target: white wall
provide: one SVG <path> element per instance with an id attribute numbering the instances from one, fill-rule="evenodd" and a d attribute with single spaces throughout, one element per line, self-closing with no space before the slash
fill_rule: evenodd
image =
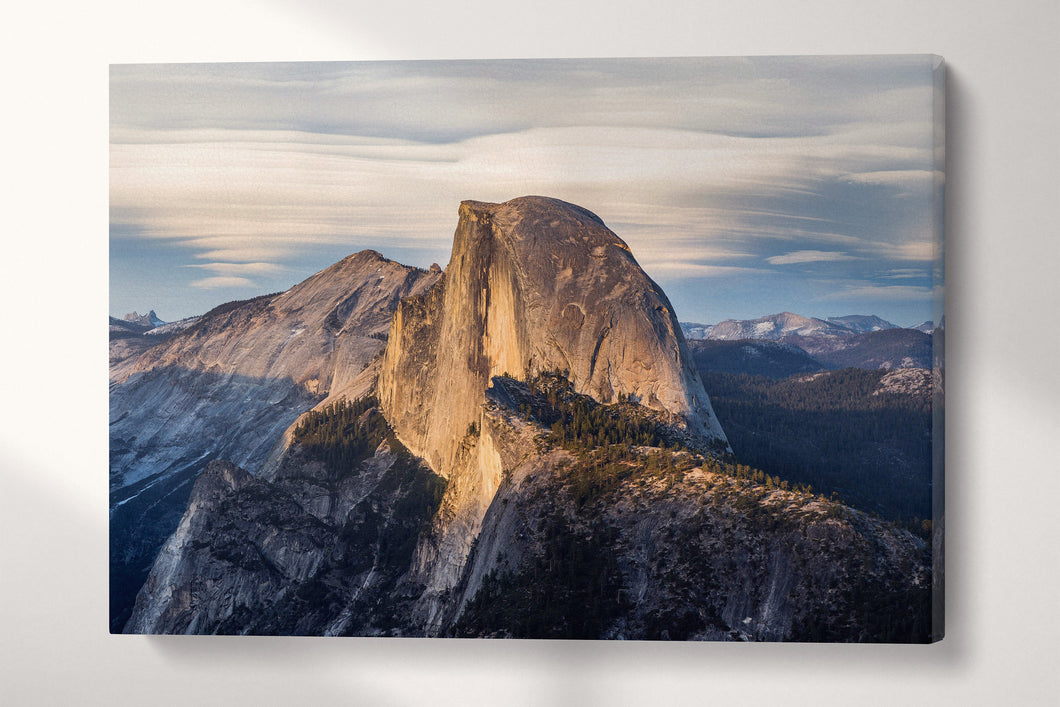
<path id="1" fill-rule="evenodd" d="M 1055 704 L 1060 700 L 1057 584 L 1057 453 L 1060 335 L 1055 321 L 1060 149 L 1060 5 L 1054 0 L 799 0 L 648 0 L 436 3 L 425 0 L 342 2 L 335 0 L 186 0 L 179 2 L 27 3 L 5 9 L 3 51 L 3 256 L 0 260 L 0 301 L 5 315 L 0 417 L 0 702 L 7 704 L 263 704 L 323 701 L 386 705 L 431 704 L 755 704 Z M 107 635 L 106 391 L 107 65 L 112 62 L 160 61 L 788 54 L 938 53 L 950 66 L 949 295 L 948 638 L 936 646 L 697 645 L 332 639 L 145 638 Z"/>

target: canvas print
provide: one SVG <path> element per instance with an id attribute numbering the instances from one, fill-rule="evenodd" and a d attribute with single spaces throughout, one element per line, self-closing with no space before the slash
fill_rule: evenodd
<path id="1" fill-rule="evenodd" d="M 110 629 L 115 633 L 925 643 L 943 637 L 943 308 L 944 76 L 940 58 L 929 56 L 114 65 L 110 73 Z"/>

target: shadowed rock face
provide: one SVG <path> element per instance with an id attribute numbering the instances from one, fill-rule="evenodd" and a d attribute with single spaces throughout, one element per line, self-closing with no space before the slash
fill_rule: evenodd
<path id="1" fill-rule="evenodd" d="M 925 602 L 931 598 L 924 543 L 910 534 L 819 497 L 735 479 L 713 460 L 658 448 L 639 450 L 669 461 L 658 465 L 645 459 L 593 477 L 596 463 L 546 442 L 547 428 L 528 421 L 514 408 L 535 397 L 526 383 L 496 378 L 484 409 L 484 430 L 504 472 L 458 582 L 438 596 L 420 582 L 423 543 L 414 550 L 415 538 L 430 528 L 444 482 L 373 421 L 374 408 L 357 418 L 371 430 L 364 456 L 347 467 L 332 468 L 295 440 L 271 480 L 257 478 L 226 462 L 212 462 L 198 478 L 186 514 L 158 557 L 138 599 L 126 632 L 354 635 L 423 635 L 641 639 L 926 641 Z M 548 405 L 545 395 L 537 394 L 538 408 Z"/>
<path id="2" fill-rule="evenodd" d="M 112 492 L 165 470 L 164 449 L 181 450 L 181 457 L 202 446 L 196 457 L 214 450 L 233 462 L 256 471 L 276 441 L 275 426 L 282 432 L 298 414 L 327 396 L 338 394 L 354 385 L 373 358 L 381 352 L 392 315 L 400 298 L 426 290 L 439 276 L 390 261 L 373 251 L 364 251 L 343 260 L 284 293 L 217 308 L 187 330 L 131 359 L 123 360 L 111 379 L 111 433 L 112 443 L 111 477 Z M 231 434 L 242 419 L 252 424 L 241 434 Z"/>
<path id="3" fill-rule="evenodd" d="M 163 540 L 179 521 L 196 475 L 212 459 L 224 458 L 257 474 L 271 457 L 275 458 L 286 429 L 304 412 L 332 395 L 360 396 L 373 386 L 376 370 L 369 365 L 382 350 L 393 313 L 401 297 L 419 294 L 436 282 L 440 274 L 395 263 L 370 250 L 348 257 L 281 294 L 217 307 L 189 328 L 141 352 L 121 352 L 112 357 L 110 407 L 110 447 L 112 618 L 118 627 Z"/>
<path id="4" fill-rule="evenodd" d="M 727 449 L 727 443 L 709 402 L 667 297 L 637 264 L 626 244 L 589 211 L 559 200 L 533 196 L 498 204 L 462 201 L 450 261 L 440 282 L 426 294 L 404 300 L 399 306 L 390 331 L 378 387 L 381 407 L 401 440 L 450 483 L 432 534 L 417 556 L 417 569 L 429 591 L 443 593 L 456 582 L 502 476 L 501 451 L 484 423 L 483 403 L 492 377 L 506 374 L 525 380 L 544 370 L 566 370 L 576 390 L 608 403 L 624 395 L 665 414 L 703 448 Z"/>
<path id="5" fill-rule="evenodd" d="M 407 569 L 414 539 L 430 512 L 438 479 L 423 462 L 383 442 L 350 470 L 338 472 L 292 448 L 271 481 L 258 478 L 228 462 L 212 461 L 196 481 L 185 513 L 158 555 L 124 630 L 128 633 L 245 633 L 302 635 L 373 634 L 383 630 L 375 624 L 386 623 L 388 614 L 377 609 L 384 602 L 395 610 L 401 606 L 394 588 Z"/>

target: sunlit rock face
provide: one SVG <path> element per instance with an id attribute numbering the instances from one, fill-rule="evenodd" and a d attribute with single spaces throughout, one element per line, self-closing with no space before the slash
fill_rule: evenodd
<path id="1" fill-rule="evenodd" d="M 507 375 L 526 380 L 543 371 L 564 370 L 578 391 L 608 403 L 625 396 L 666 414 L 700 446 L 722 451 L 728 446 L 691 358 L 672 307 L 664 293 L 640 268 L 626 244 L 589 210 L 555 199 L 530 195 L 500 204 L 462 201 L 450 261 L 440 282 L 425 294 L 402 301 L 394 317 L 379 381 L 380 405 L 402 441 L 450 483 L 430 544 L 422 546 L 417 565 L 428 588 L 442 593 L 455 583 L 501 479 L 500 454 L 484 418 L 483 404 L 492 376 Z"/>
<path id="2" fill-rule="evenodd" d="M 384 411 L 406 444 L 445 475 L 455 463 L 460 439 L 471 424 L 479 422 L 485 391 L 492 376 L 508 374 L 523 380 L 543 370 L 564 369 L 578 390 L 606 403 L 627 395 L 648 407 L 673 414 L 674 421 L 705 441 L 726 444 L 667 297 L 637 264 L 627 245 L 594 214 L 577 206 L 545 197 L 523 197 L 501 204 L 466 201 L 461 203 L 451 259 L 440 284 L 425 295 L 401 303 L 393 322 L 380 380 L 380 395 Z"/>

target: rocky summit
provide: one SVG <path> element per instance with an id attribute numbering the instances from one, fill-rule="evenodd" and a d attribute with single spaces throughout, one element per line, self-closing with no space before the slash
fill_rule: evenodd
<path id="1" fill-rule="evenodd" d="M 928 641 L 931 589 L 929 550 L 921 539 L 805 489 L 735 462 L 666 296 L 640 269 L 628 247 L 595 215 L 581 207 L 545 197 L 524 197 L 501 204 L 466 201 L 460 205 L 451 258 L 444 272 L 411 271 L 405 288 L 391 288 L 377 319 L 350 320 L 352 310 L 362 312 L 374 277 L 358 267 L 345 284 L 356 297 L 306 283 L 280 295 L 204 317 L 175 342 L 126 362 L 130 382 L 159 366 L 225 374 L 240 360 L 248 377 L 289 380 L 314 409 L 289 405 L 286 432 L 270 432 L 270 454 L 211 462 L 194 483 L 189 502 L 142 585 L 124 630 L 137 633 L 214 633 L 746 640 Z M 280 329 L 331 346 L 305 351 L 275 337 Z M 260 395 L 276 406 L 276 390 L 242 388 L 243 409 Z M 188 395 L 222 398 L 232 380 Z M 372 356 L 346 338 L 376 342 Z M 243 419 L 245 413 L 232 407 L 215 418 Z M 225 333 L 260 330 L 260 341 Z M 176 441 L 167 453 L 176 457 L 187 442 Z"/>
<path id="2" fill-rule="evenodd" d="M 478 423 L 485 390 L 493 376 L 510 374 L 524 380 L 546 370 L 565 370 L 576 389 L 606 403 L 623 397 L 671 415 L 671 420 L 705 443 L 725 447 L 725 436 L 714 414 L 668 299 L 636 262 L 628 246 L 589 211 L 569 203 L 542 197 L 524 197 L 501 204 L 462 201 L 450 262 L 439 284 L 424 296 L 403 300 L 394 319 L 379 384 L 381 405 L 401 438 L 446 476 L 455 462 L 456 443 L 470 424 Z M 444 407 L 446 415 L 431 414 Z"/>

